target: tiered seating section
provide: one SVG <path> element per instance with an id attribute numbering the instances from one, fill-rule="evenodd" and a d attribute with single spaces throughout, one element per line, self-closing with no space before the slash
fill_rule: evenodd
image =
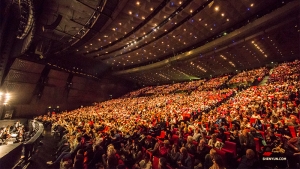
<path id="1" fill-rule="evenodd" d="M 265 68 L 243 72 L 233 77 L 225 76 L 205 81 L 195 81 L 186 83 L 147 88 L 132 92 L 124 98 L 109 100 L 90 107 L 86 107 L 48 117 L 44 116 L 37 117 L 41 120 L 51 121 L 54 126 L 64 127 L 70 134 L 66 141 L 71 145 L 71 154 L 82 154 L 83 158 L 68 161 L 69 165 L 75 164 L 79 160 L 81 165 L 86 168 L 93 168 L 96 164 L 109 168 L 119 167 L 128 168 L 170 168 L 196 168 L 200 166 L 204 168 L 216 167 L 223 168 L 262 168 L 266 167 L 273 168 L 290 166 L 290 168 L 297 167 L 297 152 L 299 127 L 300 99 L 299 93 L 300 85 L 299 79 L 300 61 L 295 61 L 288 63 L 284 63 L 271 70 L 269 84 L 262 86 L 252 86 L 244 90 L 220 88 L 227 83 L 248 83 L 256 79 L 261 78 L 268 73 Z M 288 160 L 270 161 L 262 161 L 266 157 L 281 157 Z M 65 155 L 63 158 L 57 157 L 56 162 L 70 157 Z M 154 95 L 139 97 L 142 93 Z M 190 91 L 178 93 L 174 91 Z M 91 144 L 97 148 L 91 149 Z"/>
<path id="2" fill-rule="evenodd" d="M 256 69 L 248 71 L 244 71 L 240 73 L 239 73 L 228 81 L 228 84 L 231 85 L 239 85 L 243 84 L 247 85 L 248 84 L 252 84 L 255 80 L 260 81 L 261 81 L 264 76 L 268 73 L 268 70 L 264 67 L 262 68 Z"/>

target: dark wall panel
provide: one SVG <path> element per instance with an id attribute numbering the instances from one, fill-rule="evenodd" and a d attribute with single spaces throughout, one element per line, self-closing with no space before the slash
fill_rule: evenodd
<path id="1" fill-rule="evenodd" d="M 64 88 L 55 87 L 45 86 L 43 91 L 42 96 L 40 100 L 42 101 L 40 102 L 47 103 L 61 103 L 63 102 L 65 97 L 66 97 L 66 92 Z"/>
<path id="2" fill-rule="evenodd" d="M 85 84 L 87 80 L 86 78 L 81 77 L 77 76 L 73 76 L 72 81 L 72 83 L 76 83 Z"/>
<path id="3" fill-rule="evenodd" d="M 53 78 L 49 78 L 48 81 L 48 85 L 49 85 L 62 88 L 66 87 L 66 82 L 67 84 L 66 80 L 57 79 Z"/>
<path id="4" fill-rule="evenodd" d="M 7 81 L 21 82 L 26 83 L 37 83 L 40 77 L 40 74 L 24 72 L 16 70 L 10 69 L 8 74 L 5 79 Z"/>
<path id="5" fill-rule="evenodd" d="M 64 72 L 51 69 L 48 75 L 49 78 L 52 78 L 64 80 L 66 81 L 69 75 L 69 73 Z"/>
<path id="6" fill-rule="evenodd" d="M 2 87 L 2 88 L 6 89 L 4 90 L 10 93 L 16 93 L 14 94 L 21 93 L 30 93 L 32 94 L 35 88 L 36 84 L 24 83 L 19 83 L 15 82 L 5 81 Z"/>
<path id="7" fill-rule="evenodd" d="M 80 90 L 84 90 L 86 86 L 86 84 L 80 83 L 72 83 L 72 87 L 71 88 Z"/>
<path id="8" fill-rule="evenodd" d="M 19 70 L 27 72 L 38 73 L 38 74 L 41 73 L 45 66 L 45 65 L 40 64 L 24 60 L 19 59 L 15 59 L 15 60 L 12 66 L 11 65 L 11 69 Z"/>

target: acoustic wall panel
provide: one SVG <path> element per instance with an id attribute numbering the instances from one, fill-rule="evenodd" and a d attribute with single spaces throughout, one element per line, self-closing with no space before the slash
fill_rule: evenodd
<path id="1" fill-rule="evenodd" d="M 12 64 L 11 69 L 23 71 L 28 72 L 36 73 L 38 74 L 42 72 L 45 66 L 45 65 L 40 64 L 24 60 L 18 59 L 19 58 L 15 59 L 14 63 Z"/>
<path id="2" fill-rule="evenodd" d="M 40 74 L 25 72 L 24 72 L 17 70 L 10 69 L 9 72 L 5 78 L 6 81 L 20 82 L 27 83 L 37 83 L 40 77 Z"/>
<path id="3" fill-rule="evenodd" d="M 5 81 L 2 87 L 4 90 L 5 91 L 9 93 L 33 93 L 33 92 L 35 88 L 36 84 L 24 83 L 19 83 L 15 82 Z"/>

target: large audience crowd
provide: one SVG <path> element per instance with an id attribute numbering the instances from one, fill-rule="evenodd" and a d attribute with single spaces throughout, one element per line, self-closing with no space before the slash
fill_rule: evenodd
<path id="1" fill-rule="evenodd" d="M 296 61 L 288 63 L 284 63 L 271 70 L 268 85 L 253 86 L 241 91 L 234 89 L 225 89 L 221 87 L 230 80 L 230 75 L 199 82 L 195 81 L 183 84 L 166 85 L 157 89 L 149 87 L 131 93 L 120 99 L 113 99 L 90 106 L 49 116 L 47 115 L 36 117 L 40 121 L 51 123 L 53 134 L 60 138 L 54 160 L 47 163 L 51 165 L 60 165 L 60 168 L 105 168 L 109 169 L 124 168 L 163 169 L 167 168 L 200 169 L 246 168 L 285 167 L 296 168 L 300 158 L 300 140 L 298 141 L 299 116 L 300 110 L 299 98 L 300 78 L 299 80 L 300 62 Z M 267 73 L 263 67 L 262 69 L 244 72 L 231 79 L 246 79 L 238 81 L 243 83 L 257 77 L 262 78 Z M 282 161 L 263 161 L 263 157 L 280 157 Z M 180 87 L 184 87 L 190 92 L 175 93 L 170 91 L 180 90 Z M 135 97 L 150 90 L 155 95 Z"/>
<path id="2" fill-rule="evenodd" d="M 244 71 L 238 74 L 229 80 L 228 83 L 230 85 L 239 84 L 251 84 L 256 80 L 261 81 L 264 76 L 268 73 L 268 70 L 264 67 L 262 68 L 256 69 L 248 71 Z"/>

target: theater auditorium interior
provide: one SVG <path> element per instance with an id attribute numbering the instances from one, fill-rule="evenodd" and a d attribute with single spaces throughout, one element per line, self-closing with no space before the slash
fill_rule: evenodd
<path id="1" fill-rule="evenodd" d="M 75 169 L 245 169 L 272 169 L 276 168 L 289 169 L 300 168 L 300 9 L 300 0 L 47 0 L 0 0 L 0 168 L 42 169 L 46 168 Z"/>

